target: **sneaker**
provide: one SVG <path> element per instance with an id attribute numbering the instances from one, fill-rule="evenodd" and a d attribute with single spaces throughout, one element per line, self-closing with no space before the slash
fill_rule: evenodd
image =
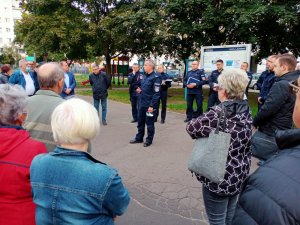
<path id="1" fill-rule="evenodd" d="M 107 124 L 107 122 L 106 121 L 102 121 L 102 123 L 105 127 Z"/>
<path id="2" fill-rule="evenodd" d="M 184 122 L 186 123 L 190 121 L 190 119 L 185 119 Z"/>

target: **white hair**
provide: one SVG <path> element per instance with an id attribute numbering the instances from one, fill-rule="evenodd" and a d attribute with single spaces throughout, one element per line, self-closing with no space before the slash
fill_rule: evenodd
<path id="1" fill-rule="evenodd" d="M 83 100 L 76 98 L 75 98 L 65 101 L 56 107 L 52 114 L 51 119 L 51 125 L 54 139 L 56 143 L 61 144 L 83 144 L 97 136 L 100 130 L 100 124 L 98 115 L 96 109 L 89 103 Z"/>
<path id="2" fill-rule="evenodd" d="M 25 64 L 27 64 L 27 60 L 25 59 L 21 59 L 19 62 L 19 67 L 21 67 Z"/>
<path id="3" fill-rule="evenodd" d="M 18 85 L 6 84 L 0 84 L 0 125 L 15 125 L 15 123 L 19 115 L 25 112 L 25 109 L 27 105 L 27 96 L 25 91 L 22 87 Z"/>
<path id="4" fill-rule="evenodd" d="M 228 96 L 228 99 L 243 99 L 246 88 L 249 82 L 249 79 L 245 71 L 240 69 L 228 69 L 222 71 L 218 78 L 219 87 L 225 89 Z"/>

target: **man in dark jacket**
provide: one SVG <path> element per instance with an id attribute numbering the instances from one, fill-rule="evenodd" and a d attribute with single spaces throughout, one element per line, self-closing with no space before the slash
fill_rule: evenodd
<path id="1" fill-rule="evenodd" d="M 276 78 L 267 97 L 266 101 L 259 111 L 254 119 L 253 124 L 255 128 L 258 128 L 258 131 L 254 133 L 251 141 L 252 143 L 252 151 L 253 155 L 264 160 L 268 159 L 275 154 L 279 151 L 275 142 L 275 131 L 279 129 L 284 130 L 291 129 L 293 124 L 292 117 L 293 108 L 295 103 L 295 96 L 290 93 L 289 86 L 289 82 L 292 81 L 297 80 L 300 74 L 300 71 L 294 71 L 297 63 L 296 59 L 293 55 L 285 54 L 278 57 L 274 63 L 274 71 L 276 75 Z"/>
<path id="2" fill-rule="evenodd" d="M 147 137 L 143 147 L 147 147 L 151 145 L 154 137 L 155 132 L 154 119 L 155 119 L 154 110 L 157 109 L 158 103 L 160 96 L 161 79 L 159 75 L 154 72 L 155 64 L 153 60 L 149 59 L 145 61 L 144 67 L 145 75 L 141 87 L 137 89 L 137 92 L 141 94 L 140 104 L 139 108 L 138 117 L 138 132 L 134 139 L 130 140 L 130 144 L 142 143 L 144 138 L 145 130 L 145 125 L 147 125 Z"/>
<path id="3" fill-rule="evenodd" d="M 276 141 L 280 150 L 279 154 L 269 160 L 254 173 L 249 178 L 244 187 L 244 189 L 240 195 L 232 225 L 294 225 L 299 224 L 300 218 L 299 196 L 300 190 L 300 176 L 298 172 L 300 169 L 300 129 L 294 129 L 277 132 L 276 137 Z M 295 106 L 293 116 L 295 124 L 299 128 L 300 126 L 300 107 Z M 300 97 L 299 88 L 297 88 L 298 94 L 297 93 L 296 105 L 300 105 Z"/>
<path id="4" fill-rule="evenodd" d="M 208 79 L 209 87 L 210 87 L 208 101 L 207 110 L 208 112 L 209 108 L 220 103 L 220 102 L 218 98 L 218 90 L 217 92 L 218 84 L 218 78 L 221 73 L 223 70 L 223 64 L 224 66 L 223 60 L 220 59 L 216 61 L 216 64 L 217 70 L 212 71 L 212 72 Z"/>
<path id="5" fill-rule="evenodd" d="M 248 99 L 248 95 L 249 87 L 251 83 L 253 78 L 253 74 L 249 71 L 248 70 L 249 64 L 247 62 L 243 62 L 241 65 L 240 69 L 244 70 L 247 74 L 249 80 L 248 84 L 246 88 L 245 94 Z"/>
<path id="6" fill-rule="evenodd" d="M 129 74 L 128 77 L 129 90 L 131 106 L 132 110 L 132 114 L 133 120 L 130 122 L 134 123 L 137 122 L 138 118 L 138 111 L 140 98 L 140 94 L 136 92 L 137 88 L 141 87 L 141 82 L 143 78 L 143 75 L 139 72 L 139 68 L 137 63 L 134 63 L 132 67 L 133 72 Z"/>
<path id="7" fill-rule="evenodd" d="M 274 63 L 278 56 L 276 55 L 272 55 L 268 57 L 266 67 L 267 65 L 267 70 L 263 72 L 262 73 L 259 78 L 257 82 L 257 86 L 260 91 L 260 93 L 258 99 L 258 110 L 259 110 L 266 100 L 269 92 L 274 82 L 275 77 L 274 70 Z"/>
<path id="8" fill-rule="evenodd" d="M 90 83 L 92 87 L 93 95 L 94 105 L 99 115 L 99 108 L 100 102 L 101 100 L 102 114 L 102 123 L 105 127 L 107 125 L 106 118 L 107 109 L 107 105 L 108 89 L 111 84 L 110 78 L 106 75 L 106 73 L 100 71 L 100 69 L 98 65 L 94 64 L 92 67 L 93 71 L 93 73 L 89 75 L 89 80 L 81 82 L 84 85 L 89 82 Z"/>
<path id="9" fill-rule="evenodd" d="M 203 100 L 202 85 L 206 84 L 204 70 L 202 69 L 198 69 L 199 63 L 198 61 L 193 61 L 192 64 L 192 70 L 188 71 L 183 83 L 183 88 L 187 88 L 187 93 L 186 97 L 187 105 L 186 114 L 186 118 L 184 122 L 186 122 L 190 121 L 193 117 L 193 112 L 194 114 L 193 107 L 193 103 L 196 99 L 197 109 L 195 114 L 195 118 L 199 116 L 203 113 L 202 102 L 203 104 Z"/>

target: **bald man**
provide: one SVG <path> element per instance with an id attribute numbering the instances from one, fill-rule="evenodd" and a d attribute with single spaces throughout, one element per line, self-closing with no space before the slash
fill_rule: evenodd
<path id="1" fill-rule="evenodd" d="M 32 138 L 44 143 L 48 151 L 53 151 L 56 145 L 53 138 L 50 123 L 50 118 L 53 111 L 60 103 L 64 101 L 60 95 L 64 86 L 64 72 L 61 68 L 58 63 L 46 63 L 39 68 L 38 73 L 38 79 L 40 86 L 40 90 L 38 90 L 34 96 L 28 98 L 28 102 L 27 111 L 28 115 L 24 125 L 25 129 L 29 131 Z"/>

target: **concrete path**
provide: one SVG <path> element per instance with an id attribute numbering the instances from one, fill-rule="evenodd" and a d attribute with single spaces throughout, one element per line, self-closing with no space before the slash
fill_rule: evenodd
<path id="1" fill-rule="evenodd" d="M 145 148 L 142 144 L 129 144 L 129 140 L 133 138 L 137 132 L 136 123 L 130 123 L 131 119 L 131 110 L 129 105 L 112 101 L 108 101 L 108 111 L 107 118 L 108 126 L 102 126 L 99 137 L 92 141 L 93 150 L 92 155 L 98 159 L 116 168 L 121 176 L 131 195 L 131 202 L 126 214 L 116 220 L 116 225 L 207 225 L 206 217 L 201 194 L 201 185 L 190 173 L 187 168 L 187 161 L 193 147 L 193 141 L 186 133 L 184 120 L 186 115 L 175 113 L 167 112 L 166 124 L 155 123 L 156 132 L 153 143 L 150 147 Z M 92 103 L 92 98 L 80 96 L 82 98 Z"/>

